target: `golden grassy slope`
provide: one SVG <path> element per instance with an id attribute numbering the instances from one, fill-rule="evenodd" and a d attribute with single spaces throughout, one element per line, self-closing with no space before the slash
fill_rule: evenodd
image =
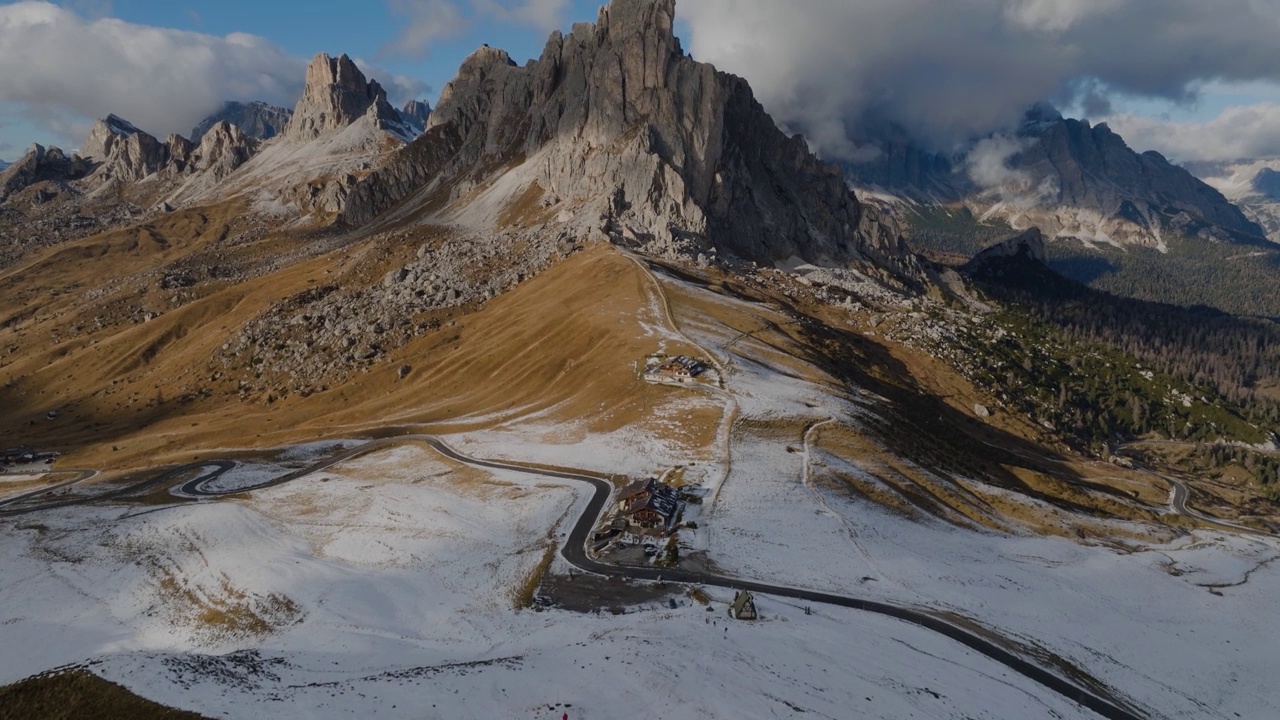
<path id="1" fill-rule="evenodd" d="M 658 346 L 644 328 L 666 323 L 651 280 L 643 270 L 608 246 L 593 246 L 476 310 L 447 312 L 440 329 L 417 339 L 341 386 L 310 396 L 241 399 L 234 377 L 212 382 L 209 361 L 247 323 L 281 301 L 324 282 L 356 287 L 376 284 L 388 268 L 399 267 L 425 236 L 439 238 L 440 228 L 405 229 L 307 255 L 304 239 L 282 232 L 228 247 L 224 240 L 241 225 L 235 204 L 169 214 L 147 224 L 58 246 L 0 277 L 0 437 L 68 452 L 61 465 L 123 470 L 192 459 L 222 449 L 272 446 L 327 437 L 352 437 L 409 424 L 433 432 L 479 428 L 525 418 L 561 428 L 561 443 L 626 427 L 671 436 L 695 454 L 712 447 L 723 408 L 710 397 L 639 382 L 633 364 Z M 879 420 L 859 429 L 866 442 L 841 441 L 828 448 L 888 469 L 920 490 L 931 482 L 930 494 L 971 523 L 990 526 L 986 504 L 953 482 L 955 477 L 982 478 L 1004 488 L 1069 505 L 1073 511 L 1104 516 L 1142 516 L 1116 497 L 1135 490 L 1149 503 L 1165 492 L 1148 481 L 1045 450 L 1043 435 L 1032 424 L 1002 415 L 983 423 L 968 412 L 985 395 L 944 364 L 912 350 L 863 336 L 830 309 L 715 274 L 691 280 L 702 288 L 666 283 L 672 309 L 683 324 L 713 324 L 766 365 L 839 394 L 856 385 L 889 399 Z M 238 281 L 209 280 L 179 293 L 157 286 L 158 272 L 199 260 L 259 270 Z M 677 428 L 654 419 L 678 402 L 683 420 Z M 140 307 L 164 307 L 165 313 L 144 324 L 130 314 Z M 668 341 L 669 352 L 700 353 Z M 55 422 L 43 418 L 52 408 L 62 413 Z M 404 364 L 413 368 L 404 380 L 396 372 Z M 916 467 L 938 474 L 919 477 Z"/>
<path id="2" fill-rule="evenodd" d="M 350 436 L 392 424 L 431 424 L 435 430 L 481 427 L 536 414 L 546 423 L 582 421 L 579 432 L 608 432 L 631 424 L 643 429 L 653 410 L 675 400 L 689 404 L 688 394 L 638 381 L 633 364 L 657 346 L 640 323 L 659 324 L 650 285 L 635 265 L 606 247 L 591 247 L 470 314 L 458 313 L 439 330 L 417 339 L 346 384 L 305 398 L 292 396 L 270 404 L 241 401 L 231 378 L 220 386 L 207 381 L 208 360 L 248 322 L 276 303 L 321 282 L 368 284 L 403 257 L 411 243 L 375 237 L 239 283 L 209 283 L 194 289 L 191 300 L 146 323 L 118 323 L 98 330 L 86 319 L 119 302 L 117 295 L 144 298 L 157 291 L 152 280 L 117 282 L 105 279 L 137 277 L 202 252 L 235 224 L 235 207 L 168 215 L 161 224 L 119 231 L 62 246 L 0 276 L 0 348 L 14 348 L 0 366 L 0 436 L 69 453 L 61 464 L 119 469 L 188 459 L 214 449 L 274 445 L 329 436 Z M 697 421 L 684 425 L 690 447 L 705 446 L 720 415 L 714 402 L 691 411 Z M 240 252 L 269 255 L 283 240 L 273 236 Z M 401 364 L 414 368 L 406 379 L 397 377 Z M 55 422 L 43 419 L 54 408 L 62 414 Z"/>

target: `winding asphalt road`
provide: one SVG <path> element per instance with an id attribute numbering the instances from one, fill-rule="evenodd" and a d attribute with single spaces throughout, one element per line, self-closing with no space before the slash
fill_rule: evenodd
<path id="1" fill-rule="evenodd" d="M 561 551 L 565 560 L 582 570 L 604 576 L 711 586 L 843 607 L 893 618 L 943 635 L 1109 720 L 1149 720 L 1148 716 L 1098 689 L 1081 686 L 1009 649 L 991 637 L 960 626 L 928 611 L 871 600 L 680 569 L 617 566 L 593 560 L 586 551 L 588 539 L 613 495 L 614 487 L 607 478 L 584 471 L 552 470 L 468 457 L 433 436 L 407 435 L 376 440 L 257 485 L 224 489 L 209 489 L 211 483 L 235 467 L 236 462 L 221 460 L 194 463 L 169 470 L 154 478 L 98 496 L 60 499 L 43 504 L 4 509 L 10 503 L 0 504 L 0 518 L 126 497 L 156 488 L 193 471 L 209 469 L 176 489 L 180 494 L 195 498 L 214 498 L 246 493 L 284 484 L 386 446 L 420 441 L 444 456 L 467 465 L 585 483 L 595 490 L 585 510 L 575 523 Z"/>
<path id="2" fill-rule="evenodd" d="M 1193 518 L 1207 525 L 1235 533 L 1274 538 L 1274 534 L 1206 515 L 1192 508 L 1188 504 L 1190 493 L 1189 486 L 1179 479 L 1166 475 L 1151 473 L 1163 479 L 1172 486 L 1172 492 L 1170 505 L 1176 513 Z"/>
<path id="3" fill-rule="evenodd" d="M 902 606 L 809 590 L 677 569 L 616 566 L 595 561 L 586 552 L 587 541 L 613 494 L 613 485 L 605 479 L 587 473 L 544 470 L 468 457 L 452 449 L 437 438 L 417 437 L 446 457 L 465 464 L 588 483 L 596 490 L 587 508 L 573 527 L 562 549 L 562 555 L 570 563 L 583 570 L 605 576 L 704 585 L 832 605 L 883 615 L 939 633 L 1110 720 L 1148 720 L 1148 716 L 1142 715 L 1122 702 L 1076 684 L 1018 655 L 988 639 L 926 612 Z"/>

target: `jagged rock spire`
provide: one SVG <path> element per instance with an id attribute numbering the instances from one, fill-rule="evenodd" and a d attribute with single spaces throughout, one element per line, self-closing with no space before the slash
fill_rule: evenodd
<path id="1" fill-rule="evenodd" d="M 287 136 L 305 141 L 344 128 L 371 111 L 382 119 L 395 122 L 399 114 L 388 104 L 385 91 L 376 81 L 368 80 L 352 60 L 345 54 L 335 58 L 323 53 L 316 56 L 307 69 L 304 91 L 286 131 Z"/>
<path id="2" fill-rule="evenodd" d="M 816 159 L 803 139 L 782 134 L 755 98 L 746 81 L 686 57 L 673 33 L 675 0 L 616 0 L 600 11 L 597 24 L 578 23 L 568 35 L 553 32 L 540 58 L 520 68 L 504 51 L 486 47 L 472 54 L 442 92 L 425 134 L 385 168 L 364 179 L 352 194 L 342 220 L 358 226 L 410 195 L 425 199 L 441 192 L 454 199 L 518 163 L 550 198 L 575 198 L 575 217 L 599 218 L 605 232 L 655 247 L 711 246 L 747 259 L 769 262 L 794 257 L 843 263 L 861 258 L 905 275 L 919 272 L 896 229 L 854 198 L 838 169 Z"/>

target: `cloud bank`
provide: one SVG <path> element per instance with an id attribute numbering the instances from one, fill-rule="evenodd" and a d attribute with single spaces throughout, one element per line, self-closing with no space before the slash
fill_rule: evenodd
<path id="1" fill-rule="evenodd" d="M 92 120 L 115 112 L 146 131 L 163 137 L 172 132 L 184 134 L 228 100 L 249 101 L 260 100 L 292 108 L 301 94 L 308 58 L 296 58 L 263 37 L 239 33 L 218 37 L 200 33 L 141 25 L 105 17 L 88 17 L 50 2 L 25 1 L 0 7 L 0 108 L 34 120 L 72 148 L 82 140 Z M 396 103 L 421 96 L 428 89 L 419 81 L 360 64 L 365 73 L 378 78 Z"/>
<path id="2" fill-rule="evenodd" d="M 88 20 L 72 11 L 46 2 L 17 2 L 0 8 L 0 102 L 17 106 L 29 116 L 46 120 L 55 131 L 72 132 L 89 119 L 117 112 L 148 131 L 161 134 L 184 133 L 227 100 L 263 100 L 291 105 L 300 93 L 306 65 L 263 38 L 238 33 L 223 37 L 133 24 L 110 18 Z"/>
<path id="3" fill-rule="evenodd" d="M 1192 103 L 1204 81 L 1280 81 L 1280 0 L 857 0 L 809 0 L 800 4 L 771 0 L 680 0 L 677 11 L 691 29 L 690 47 L 694 56 L 749 79 L 766 108 L 787 128 L 803 132 L 824 155 L 853 158 L 861 140 L 895 126 L 937 150 L 951 150 L 978 137 L 1013 127 L 1027 108 L 1042 99 L 1106 114 L 1115 95 Z"/>
<path id="4" fill-rule="evenodd" d="M 1270 157 L 1280 157 L 1280 103 L 1267 102 L 1252 105 L 1226 108 L 1219 116 L 1205 122 L 1178 122 L 1127 114 L 1108 117 L 1108 124 L 1133 146 L 1157 150 L 1175 162 L 1214 161 L 1229 161 Z"/>

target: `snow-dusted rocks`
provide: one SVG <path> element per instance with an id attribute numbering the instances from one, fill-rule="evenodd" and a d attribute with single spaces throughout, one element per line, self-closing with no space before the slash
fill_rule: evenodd
<path id="1" fill-rule="evenodd" d="M 81 147 L 81 155 L 99 164 L 94 173 L 95 179 L 105 184 L 114 181 L 129 183 L 140 181 L 164 167 L 176 150 L 181 154 L 185 149 L 186 140 L 175 136 L 180 142 L 177 147 L 170 146 L 115 115 L 109 116 L 94 123 L 88 137 Z"/>

